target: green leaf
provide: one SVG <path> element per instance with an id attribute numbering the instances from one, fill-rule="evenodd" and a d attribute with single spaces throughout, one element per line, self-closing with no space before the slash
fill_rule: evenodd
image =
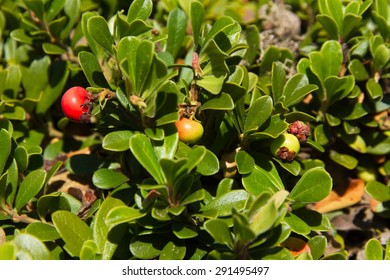
<path id="1" fill-rule="evenodd" d="M 51 55 L 61 55 L 65 53 L 66 53 L 66 49 L 65 49 L 54 44 L 47 43 L 43 43 L 42 46 L 43 49 L 46 54 Z"/>
<path id="2" fill-rule="evenodd" d="M 2 243 L 4 244 L 0 244 L 0 260 L 16 260 L 16 257 L 15 252 L 16 248 L 15 248 L 14 244 L 10 243 Z"/>
<path id="3" fill-rule="evenodd" d="M 17 248 L 16 257 L 19 259 L 43 260 L 51 260 L 51 256 L 49 251 L 45 245 L 37 238 L 32 235 L 26 233 L 22 233 L 15 236 L 13 242 Z"/>
<path id="4" fill-rule="evenodd" d="M 136 0 L 131 3 L 131 4 L 128 11 L 127 17 L 127 21 L 130 23 L 137 19 L 145 21 L 148 19 L 152 12 L 153 6 L 153 4 L 152 0 Z"/>
<path id="5" fill-rule="evenodd" d="M 325 236 L 317 235 L 319 236 L 314 236 L 313 238 L 309 239 L 308 244 L 310 248 L 311 254 L 314 260 L 318 260 L 323 256 L 327 245 L 327 241 Z"/>
<path id="6" fill-rule="evenodd" d="M 367 70 L 361 61 L 357 59 L 354 59 L 349 63 L 348 68 L 351 73 L 355 78 L 356 81 L 364 81 L 369 79 L 369 74 Z"/>
<path id="7" fill-rule="evenodd" d="M 353 76 L 335 77 L 331 76 L 333 77 L 326 78 L 324 83 L 326 91 L 328 102 L 330 104 L 342 99 L 349 95 L 352 91 L 355 85 L 355 81 Z"/>
<path id="8" fill-rule="evenodd" d="M 101 189 L 109 189 L 117 187 L 122 184 L 128 181 L 129 179 L 128 177 L 123 174 L 123 173 L 104 168 L 101 168 L 94 172 L 93 176 L 92 177 L 92 181 L 95 186 Z"/>
<path id="9" fill-rule="evenodd" d="M 284 69 L 283 64 L 280 62 L 274 62 L 272 65 L 272 93 L 274 101 L 274 103 L 277 103 L 283 95 L 283 89 L 286 83 L 286 73 Z"/>
<path id="10" fill-rule="evenodd" d="M 104 48 L 99 45 L 93 38 L 90 34 L 88 30 L 88 22 L 89 18 L 93 17 L 99 14 L 96 13 L 98 12 L 93 12 L 87 11 L 82 14 L 81 21 L 81 28 L 84 36 L 87 42 L 93 53 L 99 60 L 103 58 L 104 52 Z"/>
<path id="11" fill-rule="evenodd" d="M 254 101 L 250 107 L 245 121 L 244 129 L 244 133 L 247 133 L 251 131 L 257 130 L 261 125 L 265 123 L 268 118 L 270 117 L 273 110 L 273 106 L 271 97 L 267 96 L 262 96 Z"/>
<path id="12" fill-rule="evenodd" d="M 29 156 L 26 148 L 22 146 L 17 146 L 14 152 L 14 157 L 18 165 L 19 170 L 23 172 L 24 171 L 26 170 L 28 166 L 29 160 L 28 156 Z"/>
<path id="13" fill-rule="evenodd" d="M 174 157 L 179 141 L 177 130 L 175 125 L 171 123 L 164 126 L 164 139 L 161 141 L 157 141 L 153 140 L 152 142 L 153 146 L 158 158 L 167 158 L 171 159 Z"/>
<path id="14" fill-rule="evenodd" d="M 145 80 L 151 70 L 154 57 L 154 46 L 151 41 L 141 40 L 135 37 L 125 37 L 119 42 L 118 49 L 118 58 L 119 64 L 122 70 L 126 75 L 131 83 L 132 89 L 132 93 L 141 96 L 145 84 L 150 81 Z"/>
<path id="15" fill-rule="evenodd" d="M 79 20 L 80 16 L 80 0 L 75 0 L 71 1 L 66 1 L 65 4 L 63 11 L 67 17 L 67 25 L 62 29 L 61 36 L 62 39 L 69 38 L 70 33 L 74 27 L 75 23 Z"/>
<path id="16" fill-rule="evenodd" d="M 164 247 L 167 242 L 165 237 L 160 235 L 159 236 L 153 235 L 139 235 L 141 236 L 136 236 L 131 240 L 130 245 L 130 250 L 133 255 L 137 258 L 142 259 L 154 259 L 160 255 L 161 251 Z"/>
<path id="17" fill-rule="evenodd" d="M 226 222 L 220 219 L 212 219 L 205 222 L 204 225 L 205 230 L 212 236 L 215 241 L 215 243 L 226 245 L 230 248 L 232 249 L 233 247 L 233 241 L 231 233 L 229 228 Z"/>
<path id="18" fill-rule="evenodd" d="M 283 96 L 285 97 L 284 101 L 282 101 L 283 104 L 286 108 L 294 105 L 298 103 L 308 94 L 318 89 L 317 85 L 308 84 L 308 80 L 306 76 L 306 75 L 301 74 L 297 74 L 292 77 L 292 78 L 288 80 L 283 89 Z"/>
<path id="19" fill-rule="evenodd" d="M 366 259 L 369 260 L 383 260 L 383 249 L 381 244 L 379 240 L 372 238 L 366 243 L 365 250 Z"/>
<path id="20" fill-rule="evenodd" d="M 110 226 L 110 227 L 124 223 L 134 222 L 136 220 L 146 215 L 148 213 L 143 213 L 139 210 L 128 206 L 117 206 L 113 208 L 112 208 L 108 213 L 105 220 L 106 224 Z"/>
<path id="21" fill-rule="evenodd" d="M 288 224 L 293 232 L 303 235 L 306 235 L 310 233 L 311 231 L 309 226 L 300 218 L 294 214 L 292 213 L 287 213 L 285 217 L 283 219 L 284 222 Z"/>
<path id="22" fill-rule="evenodd" d="M 210 176 L 216 174 L 219 170 L 219 162 L 218 158 L 214 153 L 209 150 L 206 150 L 206 153 L 203 159 L 199 165 L 197 167 L 196 172 L 204 176 Z"/>
<path id="23" fill-rule="evenodd" d="M 359 27 L 359 25 L 362 19 L 362 17 L 357 15 L 351 14 L 347 14 L 344 16 L 343 23 L 343 27 L 341 37 L 345 40 L 343 41 L 347 41 L 348 36 Z"/>
<path id="24" fill-rule="evenodd" d="M 271 229 L 276 222 L 279 215 L 278 207 L 275 200 L 270 197 L 269 193 L 262 193 L 257 199 L 257 200 L 252 207 L 250 211 L 249 218 L 249 224 L 250 228 L 257 236 Z M 284 199 L 287 195 L 287 191 L 284 195 Z"/>
<path id="25" fill-rule="evenodd" d="M 27 226 L 25 232 L 32 235 L 36 237 L 43 242 L 52 241 L 56 240 L 60 238 L 59 234 L 53 225 L 39 222 L 35 222 L 37 223 L 32 223 Z"/>
<path id="26" fill-rule="evenodd" d="M 204 17 L 204 9 L 203 4 L 197 1 L 192 1 L 190 7 L 190 20 L 192 28 L 192 34 L 194 39 L 194 43 L 195 47 L 198 45 L 199 39 L 200 34 Z"/>
<path id="27" fill-rule="evenodd" d="M 161 251 L 159 258 L 161 260 L 171 260 L 169 261 L 176 260 L 183 260 L 185 256 L 186 252 L 186 247 L 184 243 L 184 242 L 173 241 L 169 241 L 164 247 Z"/>
<path id="28" fill-rule="evenodd" d="M 50 21 L 56 17 L 61 11 L 64 7 L 65 6 L 66 0 L 53 0 L 55 1 L 51 1 L 50 5 L 47 10 L 46 14 L 46 18 L 49 22 Z"/>
<path id="29" fill-rule="evenodd" d="M 330 192 L 332 188 L 332 179 L 330 175 L 324 169 L 320 167 L 316 167 L 309 170 L 301 177 L 294 187 L 290 194 L 291 199 L 297 202 L 309 203 L 313 202 L 317 202 L 321 200 L 327 196 Z"/>
<path id="30" fill-rule="evenodd" d="M 0 153 L 0 174 L 3 174 L 3 171 L 11 151 L 11 138 L 10 134 L 6 130 L 2 128 L 0 131 L 0 148 L 1 146 Z"/>
<path id="31" fill-rule="evenodd" d="M 79 257 L 84 241 L 92 239 L 92 231 L 85 222 L 72 213 L 64 210 L 59 210 L 52 214 L 52 218 L 54 225 L 65 243 L 64 249 L 72 256 L 75 257 Z"/>
<path id="32" fill-rule="evenodd" d="M 177 8 L 170 12 L 168 17 L 167 24 L 168 36 L 167 41 L 166 50 L 171 53 L 174 58 L 176 58 L 178 54 L 183 43 L 186 31 L 187 19 L 185 13 L 181 9 Z"/>
<path id="33" fill-rule="evenodd" d="M 45 56 L 42 58 L 36 59 L 30 64 L 29 68 L 21 68 L 22 77 L 21 75 L 23 85 L 26 90 L 26 97 L 35 100 L 39 100 L 40 95 L 42 90 L 47 86 L 49 78 L 50 68 L 51 61 L 49 56 Z M 34 77 L 34 79 L 31 78 Z"/>
<path id="34" fill-rule="evenodd" d="M 321 14 L 327 15 L 331 17 L 335 22 L 340 32 L 341 33 L 343 26 L 343 18 L 344 14 L 343 10 L 343 6 L 341 2 L 337 0 L 320 0 L 319 3 L 319 7 Z M 334 38 L 337 39 L 341 39 L 339 38 Z"/>
<path id="35" fill-rule="evenodd" d="M 97 245 L 94 240 L 86 240 L 83 244 L 82 248 L 80 252 L 80 260 L 95 260 L 98 252 L 98 249 Z"/>
<path id="36" fill-rule="evenodd" d="M 270 138 L 276 138 L 281 134 L 285 132 L 289 125 L 281 114 L 277 114 L 272 116 L 259 128 L 260 132 L 256 132 L 249 135 L 249 139 L 252 141 L 260 140 Z"/>
<path id="37" fill-rule="evenodd" d="M 146 136 L 142 134 L 136 134 L 130 138 L 130 142 L 129 146 L 131 151 L 140 163 L 151 175 L 155 179 L 158 184 L 164 184 L 165 180 L 163 176 L 162 171 L 152 145 Z"/>
<path id="38" fill-rule="evenodd" d="M 245 151 L 244 150 L 240 150 L 235 156 L 235 161 L 237 165 L 238 171 L 241 174 L 246 174 L 251 173 L 255 165 L 255 161 L 251 155 Z"/>
<path id="39" fill-rule="evenodd" d="M 245 189 L 251 194 L 256 195 L 260 194 L 264 192 L 269 192 L 274 193 L 281 189 L 280 188 L 279 182 L 276 181 L 274 176 L 273 176 L 266 170 L 256 165 L 250 174 L 244 174 L 242 178 L 242 182 Z"/>
<path id="40" fill-rule="evenodd" d="M 358 160 L 354 157 L 348 154 L 341 154 L 334 150 L 330 150 L 330 154 L 329 155 L 332 160 L 348 169 L 352 170 L 357 166 L 358 162 Z"/>
<path id="41" fill-rule="evenodd" d="M 336 21 L 332 18 L 330 16 L 321 14 L 322 15 L 317 15 L 316 18 L 323 26 L 327 32 L 330 38 L 334 40 L 338 40 L 340 37 L 340 33 L 339 28 L 337 25 Z"/>
<path id="42" fill-rule="evenodd" d="M 382 87 L 377 81 L 373 79 L 369 79 L 366 84 L 366 88 L 368 93 L 368 95 L 372 100 L 377 101 L 382 100 L 383 96 L 383 91 Z"/>
<path id="43" fill-rule="evenodd" d="M 80 65 L 89 83 L 92 87 L 103 88 L 109 88 L 108 82 L 106 80 L 101 69 L 99 62 L 95 55 L 91 53 L 86 51 L 81 51 L 78 56 Z"/>
<path id="44" fill-rule="evenodd" d="M 248 192 L 244 190 L 233 190 L 233 191 L 218 197 L 214 199 L 207 204 L 204 205 L 201 210 L 206 211 L 212 209 L 216 209 L 218 212 L 218 216 L 222 217 L 223 216 L 228 216 L 232 214 L 232 208 L 234 208 L 238 210 L 239 211 L 243 209 L 246 201 L 249 196 Z"/>
<path id="45" fill-rule="evenodd" d="M 107 150 L 111 151 L 120 152 L 124 151 L 129 150 L 129 139 L 135 134 L 131 131 L 127 130 L 117 130 L 119 131 L 115 131 L 111 132 L 104 136 L 102 144 L 102 147 Z"/>
<path id="46" fill-rule="evenodd" d="M 225 93 L 221 93 L 213 96 L 204 103 L 199 109 L 200 110 L 232 110 L 234 107 L 234 103 L 232 98 L 229 94 Z"/>
<path id="47" fill-rule="evenodd" d="M 36 195 L 37 195 L 43 186 L 45 182 L 46 176 L 47 175 L 45 171 L 41 169 L 40 169 L 33 171 L 27 175 L 20 185 L 15 201 L 15 207 L 16 211 L 20 211 L 27 203 L 29 201 Z"/>
<path id="48" fill-rule="evenodd" d="M 69 73 L 70 72 L 65 61 L 53 61 L 48 70 L 49 74 L 49 81 L 46 86 L 36 107 L 36 114 L 44 114 L 55 102 L 59 98 L 63 92 L 64 87 L 68 79 Z"/>
<path id="49" fill-rule="evenodd" d="M 202 162 L 207 153 L 207 149 L 203 146 L 195 146 L 197 147 L 193 147 L 190 152 L 186 157 L 187 161 L 188 160 L 185 167 L 186 167 L 188 171 L 190 171 L 200 165 Z"/>
<path id="50" fill-rule="evenodd" d="M 382 44 L 376 48 L 373 55 L 374 59 L 374 68 L 377 72 L 378 71 L 388 63 L 390 59 L 390 51 L 386 45 L 384 44 Z"/>
<path id="51" fill-rule="evenodd" d="M 113 242 L 112 238 L 109 238 L 109 233 L 110 227 L 106 224 L 107 217 L 109 212 L 116 207 L 122 206 L 126 205 L 120 200 L 112 197 L 107 197 L 103 202 L 99 208 L 99 209 L 94 217 L 92 225 L 93 239 L 96 243 L 98 248 L 98 253 L 102 255 L 103 260 L 111 259 L 118 245 L 118 244 Z"/>
<path id="52" fill-rule="evenodd" d="M 376 181 L 371 181 L 367 183 L 366 188 L 367 193 L 372 197 L 377 200 L 381 202 L 389 201 L 390 199 L 390 187 L 380 182 Z"/>
<path id="53" fill-rule="evenodd" d="M 114 41 L 114 39 L 110 32 L 108 25 L 108 24 L 104 18 L 105 17 L 99 16 L 93 16 L 88 19 L 87 26 L 88 31 L 90 35 L 95 41 L 112 55 L 114 55 L 113 47 Z"/>
<path id="54" fill-rule="evenodd" d="M 324 43 L 321 48 L 320 52 L 313 52 L 309 54 L 310 59 L 311 63 L 310 67 L 313 73 L 317 75 L 317 76 L 321 81 L 325 81 L 325 79 L 331 76 L 338 76 L 339 72 L 340 72 L 343 59 L 342 49 L 340 43 L 336 41 L 331 40 Z M 332 59 L 328 58 L 332 57 Z"/>

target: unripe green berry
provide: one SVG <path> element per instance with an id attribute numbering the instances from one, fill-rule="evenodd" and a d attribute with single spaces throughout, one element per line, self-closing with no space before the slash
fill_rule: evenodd
<path id="1" fill-rule="evenodd" d="M 292 161 L 294 158 L 298 153 L 300 149 L 300 144 L 298 138 L 292 134 L 287 133 L 283 133 L 285 134 L 282 134 L 271 142 L 270 146 L 270 150 L 273 155 L 278 158 L 285 161 Z"/>

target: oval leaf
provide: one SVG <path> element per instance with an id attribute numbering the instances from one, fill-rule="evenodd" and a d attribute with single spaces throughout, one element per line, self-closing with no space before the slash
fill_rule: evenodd
<path id="1" fill-rule="evenodd" d="M 97 187 L 101 189 L 109 189 L 114 188 L 128 181 L 128 178 L 122 173 L 107 169 L 103 168 L 94 172 L 92 179 L 93 184 Z"/>
<path id="2" fill-rule="evenodd" d="M 290 194 L 290 198 L 298 202 L 309 203 L 313 202 L 317 202 L 321 200 L 327 196 L 330 192 L 332 188 L 332 179 L 330 175 L 326 172 L 324 168 L 320 167 L 316 167 L 309 170 L 303 175 L 294 187 Z"/>
<path id="3" fill-rule="evenodd" d="M 54 225 L 65 243 L 64 249 L 72 256 L 75 257 L 79 256 L 84 243 L 87 240 L 92 239 L 92 231 L 87 224 L 74 214 L 70 212 L 64 210 L 60 210 L 53 213 L 52 218 Z"/>
<path id="4" fill-rule="evenodd" d="M 46 173 L 43 169 L 40 169 L 33 171 L 27 175 L 21 184 L 17 193 L 15 201 L 15 209 L 18 211 L 32 199 L 41 189 L 44 186 L 46 177 Z"/>

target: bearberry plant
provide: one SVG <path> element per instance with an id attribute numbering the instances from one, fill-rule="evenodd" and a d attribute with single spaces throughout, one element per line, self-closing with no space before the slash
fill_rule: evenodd
<path id="1" fill-rule="evenodd" d="M 238 0 L 204 1 L 135 0 L 131 1 L 1 0 L 0 6 L 0 259 L 189 259 L 193 260 L 208 259 L 390 259 L 388 227 L 383 226 L 390 217 L 390 136 L 389 132 L 390 6 L 387 0 L 322 0 L 250 1 Z M 373 224 L 361 246 L 362 256 L 350 250 L 348 236 L 338 228 L 337 217 L 351 213 L 354 208 L 385 223 Z"/>

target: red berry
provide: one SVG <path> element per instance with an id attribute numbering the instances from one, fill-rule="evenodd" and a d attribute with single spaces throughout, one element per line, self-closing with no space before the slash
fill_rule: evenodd
<path id="1" fill-rule="evenodd" d="M 89 103 L 90 99 L 90 93 L 82 87 L 76 86 L 67 90 L 64 94 L 62 98 L 61 103 L 62 110 L 65 116 L 72 121 L 76 122 L 89 123 L 91 115 L 90 114 L 90 107 Z"/>
<path id="2" fill-rule="evenodd" d="M 181 118 L 180 120 L 176 122 L 176 126 L 178 130 L 179 136 L 179 140 L 185 143 L 190 144 L 194 144 L 200 140 L 202 138 L 204 131 L 203 127 L 199 122 L 185 118 Z"/>

